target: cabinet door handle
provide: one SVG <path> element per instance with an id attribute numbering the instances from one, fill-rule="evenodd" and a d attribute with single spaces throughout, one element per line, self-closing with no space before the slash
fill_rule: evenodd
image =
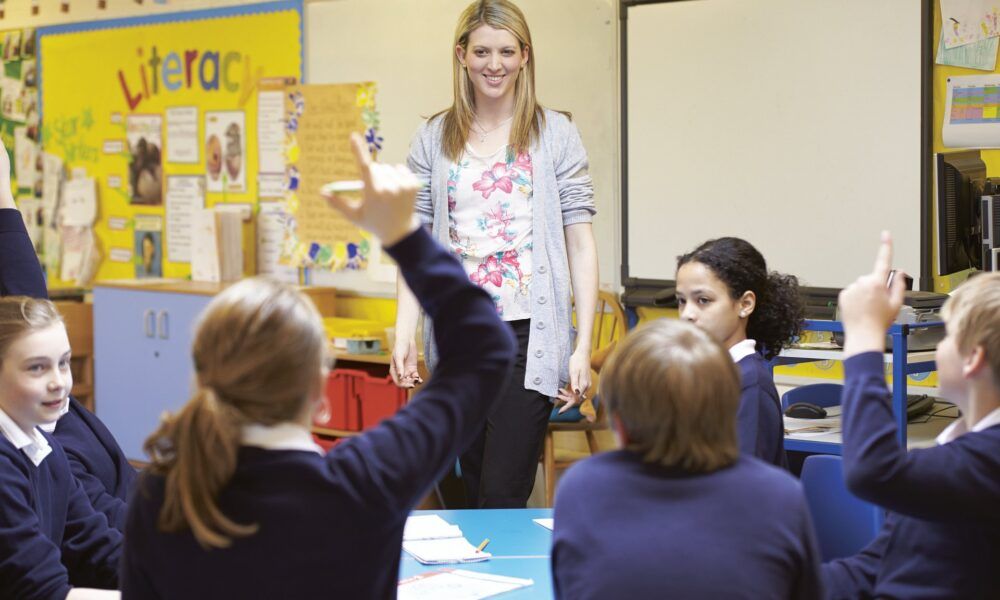
<path id="1" fill-rule="evenodd" d="M 155 333 L 155 328 L 154 321 L 155 315 L 153 309 L 146 309 L 143 314 L 143 323 L 145 336 L 148 338 L 154 337 Z"/>
<path id="2" fill-rule="evenodd" d="M 158 335 L 161 339 L 169 339 L 169 320 L 167 311 L 163 310 L 159 310 L 156 316 L 156 327 Z"/>

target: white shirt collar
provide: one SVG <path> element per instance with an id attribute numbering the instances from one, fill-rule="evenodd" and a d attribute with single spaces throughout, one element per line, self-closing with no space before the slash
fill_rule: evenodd
<path id="1" fill-rule="evenodd" d="M 45 437 L 34 427 L 29 434 L 24 431 L 0 408 L 0 433 L 18 449 L 22 451 L 32 462 L 37 467 L 51 453 L 52 449 Z"/>
<path id="2" fill-rule="evenodd" d="M 271 450 L 289 450 L 310 451 L 324 454 L 323 449 L 314 442 L 308 429 L 298 424 L 286 422 L 270 426 L 255 424 L 244 425 L 242 429 L 242 445 L 251 446 Z"/>
<path id="3" fill-rule="evenodd" d="M 734 362 L 738 362 L 744 358 L 756 352 L 756 341 L 752 339 L 746 339 L 730 347 L 729 352 Z"/>
<path id="4" fill-rule="evenodd" d="M 52 433 L 55 431 L 59 418 L 60 418 L 69 412 L 69 402 L 68 398 L 67 398 L 56 420 L 50 423 L 39 425 L 39 429 L 48 433 Z"/>
<path id="5" fill-rule="evenodd" d="M 965 419 L 960 417 L 960 418 L 943 430 L 935 440 L 939 446 L 952 441 L 968 432 Z M 994 426 L 1000 425 L 1000 408 L 998 408 L 988 414 L 977 422 L 972 428 L 971 432 L 978 432 Z"/>

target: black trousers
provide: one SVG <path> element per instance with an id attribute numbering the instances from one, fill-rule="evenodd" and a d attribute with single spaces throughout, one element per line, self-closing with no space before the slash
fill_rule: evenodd
<path id="1" fill-rule="evenodd" d="M 530 320 L 508 321 L 518 343 L 518 354 L 505 392 L 495 403 L 484 428 L 472 444 L 459 458 L 469 508 L 524 508 L 532 490 L 550 414 L 553 406 L 548 397 L 538 392 L 524 388 Z"/>

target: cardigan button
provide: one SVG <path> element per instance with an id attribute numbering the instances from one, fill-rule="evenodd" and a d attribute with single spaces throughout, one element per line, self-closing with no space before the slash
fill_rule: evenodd
<path id="1" fill-rule="evenodd" d="M 540 385 L 542 382 L 542 378 L 540 377 L 535 377 L 533 381 L 535 383 L 533 384 Z"/>
<path id="2" fill-rule="evenodd" d="M 543 273 L 542 274 L 546 273 L 547 269 L 546 269 L 545 265 L 540 265 L 538 268 L 539 273 Z"/>
<path id="3" fill-rule="evenodd" d="M 545 326 L 544 322 L 541 322 L 541 321 L 537 323 L 536 328 L 540 330 L 542 330 L 546 327 Z"/>
<path id="4" fill-rule="evenodd" d="M 538 299 L 538 303 L 544 305 L 547 301 L 546 297 L 542 296 L 541 295 Z"/>
<path id="5" fill-rule="evenodd" d="M 536 350 L 534 354 L 537 358 L 542 358 L 544 354 L 544 352 L 543 351 L 539 349 L 540 350 Z"/>

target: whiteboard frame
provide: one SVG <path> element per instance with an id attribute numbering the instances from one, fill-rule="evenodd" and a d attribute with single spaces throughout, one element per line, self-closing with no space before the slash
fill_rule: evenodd
<path id="1" fill-rule="evenodd" d="M 934 0 L 921 0 L 920 46 L 921 50 L 920 103 L 920 164 L 919 251 L 920 273 L 915 279 L 920 290 L 933 291 L 933 270 L 931 249 L 933 170 L 932 136 L 933 116 L 933 83 L 932 74 L 935 44 L 933 40 Z M 628 28 L 629 8 L 646 5 L 694 1 L 696 0 L 620 0 L 619 15 L 620 101 L 620 143 L 621 253 L 621 281 L 625 290 L 624 303 L 632 305 L 651 304 L 652 290 L 673 289 L 674 280 L 639 278 L 630 274 L 629 259 L 629 207 L 628 70 Z M 807 298 L 813 290 L 821 298 L 827 298 L 833 288 L 803 286 L 802 291 Z M 629 297 L 637 298 L 634 304 L 629 301 Z M 665 297 L 661 292 L 657 304 Z"/>

